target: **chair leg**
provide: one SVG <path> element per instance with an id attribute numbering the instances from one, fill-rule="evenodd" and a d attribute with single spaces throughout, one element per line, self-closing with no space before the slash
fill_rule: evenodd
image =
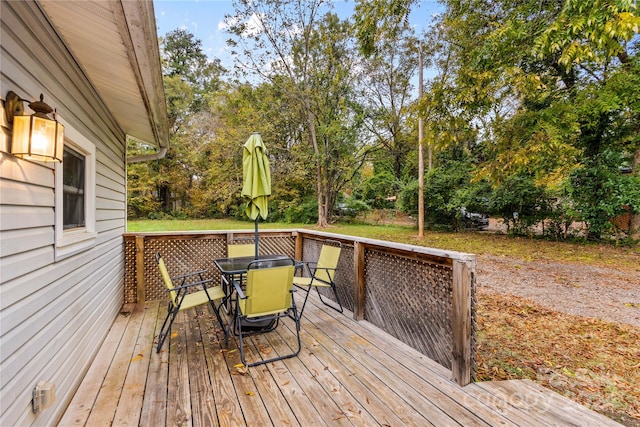
<path id="1" fill-rule="evenodd" d="M 221 305 L 227 315 L 231 313 L 231 303 L 232 305 L 231 296 L 231 291 L 232 293 L 231 285 L 228 279 L 223 275 L 221 278 L 221 285 L 224 293 L 226 297 L 223 300 Z"/>
<path id="2" fill-rule="evenodd" d="M 311 286 L 310 286 L 306 289 L 301 288 L 303 287 L 298 286 L 299 289 L 303 289 L 306 293 L 306 295 L 302 306 L 299 312 L 299 317 L 301 318 L 302 316 L 307 303 L 308 298 L 311 291 Z"/>
<path id="3" fill-rule="evenodd" d="M 225 334 L 225 338 L 228 342 L 228 333 L 226 328 L 225 327 L 219 311 L 222 307 L 225 301 L 225 298 L 223 298 L 219 306 L 216 309 L 214 302 L 211 300 L 209 300 L 210 305 L 216 317 L 221 328 Z"/>
<path id="4" fill-rule="evenodd" d="M 176 317 L 180 307 L 174 307 L 171 301 L 168 304 L 168 312 L 166 317 L 161 328 L 160 332 L 158 336 L 157 352 L 160 352 L 164 342 L 169 334 L 171 330 L 172 325 Z M 168 326 L 166 325 L 169 320 Z M 165 331 L 165 326 L 167 327 Z"/>
<path id="5" fill-rule="evenodd" d="M 237 333 L 239 345 L 240 354 L 241 362 L 246 366 L 252 366 L 248 364 L 247 364 L 245 359 L 243 338 L 241 320 L 239 317 L 236 317 L 235 321 L 237 329 Z"/>
<path id="6" fill-rule="evenodd" d="M 279 317 L 288 317 L 295 321 L 296 331 L 297 347 L 294 352 L 288 354 L 267 359 L 263 359 L 252 363 L 247 363 L 245 357 L 243 340 L 243 336 L 249 336 L 255 334 L 243 334 L 240 319 L 238 320 L 240 356 L 243 364 L 248 367 L 252 367 L 297 356 L 301 350 L 300 323 L 300 317 L 294 307 L 292 315 L 286 315 L 277 316 L 279 322 Z"/>
<path id="7" fill-rule="evenodd" d="M 335 303 L 329 303 L 323 299 L 318 287 L 316 287 L 316 290 L 319 296 L 320 301 L 325 305 L 341 313 L 343 313 L 343 308 L 338 295 L 337 289 L 334 283 L 331 283 L 331 288 L 333 291 L 336 301 Z"/>
<path id="8" fill-rule="evenodd" d="M 239 306 L 236 298 L 235 311 L 232 311 L 232 316 L 230 321 L 229 322 L 227 330 L 225 334 L 225 344 L 228 345 L 229 336 L 233 333 L 234 336 L 238 336 L 237 329 L 237 313 L 239 313 Z"/>

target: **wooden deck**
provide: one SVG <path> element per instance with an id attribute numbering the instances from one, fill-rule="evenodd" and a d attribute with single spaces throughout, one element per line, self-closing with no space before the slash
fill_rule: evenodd
<path id="1" fill-rule="evenodd" d="M 312 425 L 369 426 L 468 426 L 619 425 L 612 421 L 530 381 L 511 381 L 472 384 L 463 388 L 451 381 L 451 372 L 366 322 L 353 321 L 349 313 L 342 315 L 320 305 L 313 295 L 309 300 L 302 321 L 302 351 L 298 357 L 251 368 L 243 374 L 235 339 L 231 339 L 228 348 L 212 314 L 206 309 L 181 312 L 173 327 L 172 334 L 159 354 L 155 352 L 154 340 L 166 313 L 165 303 L 149 302 L 143 307 L 125 306 L 59 425 L 104 426 L 108 425 L 173 426 L 308 426 Z M 281 352 L 295 338 L 291 331 L 292 323 L 287 319 L 275 332 L 253 337 L 248 358 L 260 357 L 259 352 Z"/>

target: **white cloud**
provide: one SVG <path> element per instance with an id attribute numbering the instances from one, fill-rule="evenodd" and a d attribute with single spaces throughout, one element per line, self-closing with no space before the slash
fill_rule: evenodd
<path id="1" fill-rule="evenodd" d="M 260 17 L 254 13 L 249 19 L 246 25 L 246 30 L 243 36 L 246 37 L 250 37 L 260 34 L 264 29 Z"/>

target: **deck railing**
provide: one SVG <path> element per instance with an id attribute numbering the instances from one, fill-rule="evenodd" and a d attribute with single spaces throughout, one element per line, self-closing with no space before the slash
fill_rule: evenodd
<path id="1" fill-rule="evenodd" d="M 324 239 L 340 240 L 343 247 L 335 280 L 342 305 L 353 313 L 354 319 L 367 321 L 415 348 L 451 371 L 453 380 L 464 386 L 475 379 L 476 330 L 475 255 L 328 233 L 299 229 L 295 230 L 261 230 L 259 234 L 259 254 L 284 254 L 299 260 L 316 261 Z M 204 231 L 200 232 L 125 233 L 125 302 L 130 303 L 166 299 L 166 294 L 154 257 L 156 252 L 162 252 L 172 276 L 196 270 L 206 269 L 209 278 L 219 281 L 220 274 L 213 263 L 213 259 L 225 257 L 227 244 L 254 243 L 254 231 Z"/>

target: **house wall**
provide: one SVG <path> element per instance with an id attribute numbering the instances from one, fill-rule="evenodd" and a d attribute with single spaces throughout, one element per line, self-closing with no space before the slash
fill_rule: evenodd
<path id="1" fill-rule="evenodd" d="M 37 99 L 42 92 L 48 104 L 57 109 L 67 127 L 96 145 L 96 239 L 90 248 L 56 261 L 55 248 L 55 170 L 52 165 L 21 160 L 8 154 L 10 133 L 3 107 L 0 116 L 0 426 L 54 425 L 62 414 L 122 306 L 124 291 L 124 255 L 122 235 L 125 229 L 126 192 L 125 136 L 37 4 L 32 2 L 1 0 L 0 95 L 4 100 L 9 89 L 26 99 Z M 55 383 L 56 396 L 54 405 L 38 415 L 32 413 L 32 391 L 40 380 Z"/>

